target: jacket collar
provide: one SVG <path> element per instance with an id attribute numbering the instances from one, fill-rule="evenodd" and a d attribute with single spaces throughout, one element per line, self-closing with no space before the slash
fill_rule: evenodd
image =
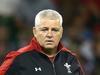
<path id="1" fill-rule="evenodd" d="M 43 47 L 41 47 L 39 43 L 37 41 L 35 37 L 33 37 L 30 43 L 28 43 L 30 44 L 17 50 L 17 52 L 22 53 L 33 50 L 43 53 L 45 53 L 43 51 Z M 62 44 L 60 43 L 62 42 L 59 42 L 57 50 L 60 51 L 60 50 L 63 51 L 68 51 L 68 49 L 64 48 Z"/>
<path id="2" fill-rule="evenodd" d="M 35 37 L 33 37 L 30 43 L 31 48 L 32 48 L 39 52 L 43 52 L 43 47 L 41 47 L 39 43 L 37 41 Z M 68 50 L 65 48 L 64 47 L 61 42 L 59 42 L 57 50 L 58 48 L 58 52 L 60 50 Z"/>

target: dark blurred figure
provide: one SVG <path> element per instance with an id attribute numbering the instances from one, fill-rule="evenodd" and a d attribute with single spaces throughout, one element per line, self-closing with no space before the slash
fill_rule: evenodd
<path id="1" fill-rule="evenodd" d="M 100 24 L 96 24 L 98 25 L 95 25 L 93 33 L 93 38 L 94 36 L 93 42 L 94 40 L 93 45 L 93 50 L 95 59 L 95 63 L 94 66 L 95 66 L 93 71 L 92 74 L 93 75 L 100 75 Z"/>
<path id="2" fill-rule="evenodd" d="M 48 9 L 56 9 L 56 8 L 52 1 L 50 0 L 20 0 L 19 4 L 18 5 L 16 10 L 15 15 L 20 22 L 21 20 L 21 22 L 25 24 L 23 25 L 27 25 L 32 27 L 34 23 L 34 18 L 35 16 L 39 11 L 47 8 Z"/>
<path id="3" fill-rule="evenodd" d="M 10 39 L 8 39 L 10 35 L 9 34 L 9 28 L 7 26 L 1 25 L 0 26 L 0 64 L 2 59 L 3 59 L 3 55 L 7 52 L 9 52 L 4 50 L 8 49 L 9 45 L 9 44 L 8 40 Z"/>
<path id="4" fill-rule="evenodd" d="M 3 59 L 6 54 L 7 53 L 12 50 L 16 49 L 17 47 L 17 45 L 15 45 L 16 40 L 15 39 L 15 32 L 13 31 L 15 31 L 13 18 L 12 17 L 4 16 L 0 16 L 0 65 Z"/>
<path id="5" fill-rule="evenodd" d="M 28 44 L 28 43 L 31 39 L 33 36 L 31 30 L 29 26 L 23 26 L 25 27 L 20 28 L 22 27 L 19 28 L 17 36 L 17 40 L 18 48 L 22 47 Z M 28 36 L 28 37 L 27 38 L 27 36 Z"/>
<path id="6" fill-rule="evenodd" d="M 92 14 L 99 18 L 100 16 L 100 0 L 81 0 L 81 2 L 88 10 L 88 14 Z"/>

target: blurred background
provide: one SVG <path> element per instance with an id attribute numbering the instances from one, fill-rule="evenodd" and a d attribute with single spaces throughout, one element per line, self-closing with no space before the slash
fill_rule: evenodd
<path id="1" fill-rule="evenodd" d="M 16 50 L 28 44 L 33 36 L 32 29 L 32 28 L 34 25 L 34 18 L 37 13 L 41 10 L 46 9 L 54 9 L 58 11 L 63 17 L 64 23 L 63 21 L 64 33 L 62 40 L 61 40 L 65 46 L 66 47 L 73 52 L 76 52 L 81 62 L 82 63 L 87 75 L 100 75 L 100 0 L 0 0 L 0 63 L 1 65 L 6 54 L 10 51 Z"/>

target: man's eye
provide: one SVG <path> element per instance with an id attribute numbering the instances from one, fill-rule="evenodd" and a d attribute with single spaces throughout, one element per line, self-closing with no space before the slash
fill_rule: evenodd
<path id="1" fill-rule="evenodd" d="M 55 32 L 59 31 L 59 29 L 52 29 L 52 31 L 56 31 Z"/>
<path id="2" fill-rule="evenodd" d="M 47 31 L 47 29 L 41 29 L 41 31 Z"/>

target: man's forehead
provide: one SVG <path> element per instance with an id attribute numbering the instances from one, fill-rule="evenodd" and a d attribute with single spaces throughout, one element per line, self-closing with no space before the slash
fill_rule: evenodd
<path id="1" fill-rule="evenodd" d="M 45 19 L 44 21 L 44 19 L 40 21 L 40 25 L 42 25 L 46 24 L 44 25 L 49 24 L 54 24 L 59 25 L 60 23 L 60 21 L 58 20 L 51 20 Z"/>
<path id="2" fill-rule="evenodd" d="M 60 28 L 61 26 L 62 25 L 57 25 L 53 24 L 55 25 L 45 24 L 40 24 L 42 25 L 38 25 L 37 28 Z"/>
<path id="3" fill-rule="evenodd" d="M 57 27 L 61 26 L 60 23 L 59 19 L 54 20 L 48 19 L 44 19 L 40 20 L 40 22 L 38 26 L 42 27 L 50 25 L 51 26 L 59 26 Z"/>

